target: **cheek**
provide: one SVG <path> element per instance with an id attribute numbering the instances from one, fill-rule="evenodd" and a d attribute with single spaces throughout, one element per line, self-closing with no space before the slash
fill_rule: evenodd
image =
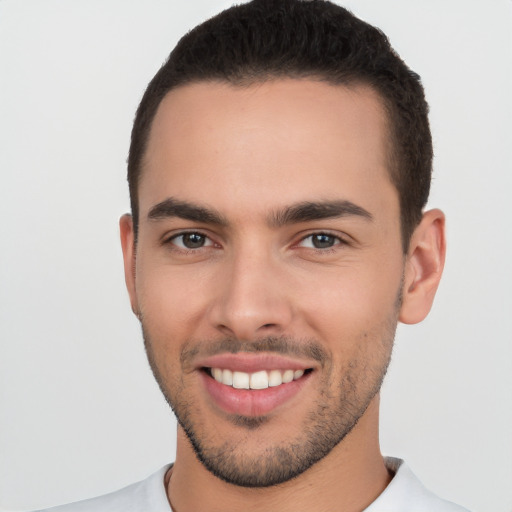
<path id="1" fill-rule="evenodd" d="M 315 331 L 322 332 L 327 339 L 338 336 L 342 339 L 353 339 L 363 337 L 367 334 L 382 330 L 397 314 L 397 304 L 401 282 L 401 267 L 391 268 L 377 265 L 369 269 L 365 266 L 338 269 L 322 279 L 315 282 L 315 288 L 311 290 L 304 289 L 295 295 L 302 298 L 300 309 L 301 314 Z"/>
<path id="2" fill-rule="evenodd" d="M 149 264 L 137 271 L 136 289 L 139 305 L 142 316 L 155 343 L 177 343 L 192 336 L 191 326 L 196 325 L 205 305 L 205 295 L 202 285 L 203 281 L 200 276 L 195 278 L 185 275 L 178 270 Z"/>

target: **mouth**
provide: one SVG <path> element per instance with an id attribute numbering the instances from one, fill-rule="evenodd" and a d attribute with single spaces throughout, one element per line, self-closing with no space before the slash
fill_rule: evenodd
<path id="1" fill-rule="evenodd" d="M 239 354 L 218 355 L 202 363 L 197 369 L 201 377 L 207 400 L 216 408 L 231 415 L 251 417 L 260 417 L 269 414 L 298 397 L 316 372 L 314 367 L 279 356 L 247 354 Z"/>
<path id="2" fill-rule="evenodd" d="M 220 384 L 234 388 L 234 389 L 259 390 L 285 385 L 300 379 L 306 374 L 311 372 L 312 368 L 302 369 L 288 369 L 282 370 L 278 369 L 266 370 L 260 370 L 252 373 L 241 371 L 233 371 L 227 368 L 212 368 L 204 367 L 202 370 Z"/>

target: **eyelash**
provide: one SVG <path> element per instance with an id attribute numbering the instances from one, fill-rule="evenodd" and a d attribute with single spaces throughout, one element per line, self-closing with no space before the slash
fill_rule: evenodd
<path id="1" fill-rule="evenodd" d="M 164 245 L 168 244 L 172 245 L 174 250 L 190 253 L 198 252 L 199 250 L 217 245 L 209 236 L 199 231 L 185 231 L 173 235 L 167 238 L 163 241 Z M 339 236 L 329 232 L 323 231 L 313 232 L 301 238 L 298 243 L 294 245 L 299 248 L 306 240 L 311 239 L 311 244 L 314 246 L 313 237 L 319 237 L 324 236 L 334 239 L 333 245 L 328 247 L 303 247 L 314 251 L 320 254 L 328 254 L 337 250 L 338 246 L 345 246 L 349 244 L 347 241 Z M 205 244 L 195 248 L 185 247 L 182 238 L 188 235 L 196 235 L 200 237 L 204 240 Z M 175 241 L 181 238 L 182 240 L 182 246 L 178 245 Z"/>
<path id="2" fill-rule="evenodd" d="M 167 238 L 163 241 L 164 245 L 169 244 L 174 246 L 175 250 L 183 251 L 188 253 L 195 252 L 206 247 L 210 247 L 216 245 L 210 237 L 203 233 L 199 231 L 185 231 L 173 235 Z M 176 242 L 176 240 L 181 238 L 183 243 L 183 238 L 188 235 L 196 235 L 204 239 L 206 245 L 202 245 L 196 248 L 190 248 L 183 246 L 179 246 Z"/>
<path id="3" fill-rule="evenodd" d="M 339 236 L 329 232 L 321 231 L 311 233 L 301 239 L 297 245 L 299 245 L 306 241 L 306 240 L 311 239 L 311 243 L 313 244 L 313 237 L 319 237 L 323 236 L 335 239 L 332 246 L 322 248 L 318 247 L 307 247 L 312 250 L 318 253 L 324 254 L 328 254 L 337 250 L 341 246 L 348 245 L 348 242 Z"/>

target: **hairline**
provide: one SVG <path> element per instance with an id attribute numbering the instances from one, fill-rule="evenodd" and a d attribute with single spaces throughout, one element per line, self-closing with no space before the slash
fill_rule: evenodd
<path id="1" fill-rule="evenodd" d="M 147 166 L 147 152 L 155 119 L 164 100 L 171 92 L 190 86 L 200 84 L 225 84 L 234 88 L 247 89 L 253 86 L 271 82 L 291 80 L 325 83 L 335 87 L 343 87 L 354 90 L 358 88 L 365 88 L 371 90 L 375 95 L 382 109 L 384 125 L 386 132 L 386 158 L 385 167 L 388 172 L 388 176 L 397 193 L 399 204 L 399 213 L 401 240 L 403 252 L 407 252 L 412 232 L 407 234 L 404 229 L 405 225 L 403 216 L 404 208 L 401 191 L 399 187 L 400 179 L 400 172 L 397 168 L 400 151 L 396 133 L 396 123 L 392 121 L 396 110 L 392 101 L 384 95 L 372 81 L 361 76 L 347 74 L 343 79 L 336 79 L 325 74 L 319 73 L 302 71 L 283 73 L 271 70 L 266 72 L 256 73 L 252 76 L 248 73 L 241 73 L 237 76 L 191 77 L 172 86 L 163 94 L 153 109 L 152 114 L 143 143 L 143 151 L 138 162 L 135 174 L 136 178 L 135 187 L 137 211 L 131 213 L 140 217 L 139 198 L 139 191 L 141 178 Z M 134 237 L 137 241 L 139 217 L 134 222 Z"/>

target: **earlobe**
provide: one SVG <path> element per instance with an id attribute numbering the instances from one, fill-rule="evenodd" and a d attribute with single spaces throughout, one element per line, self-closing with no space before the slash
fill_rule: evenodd
<path id="1" fill-rule="evenodd" d="M 436 209 L 426 212 L 412 235 L 405 265 L 402 304 L 400 311 L 399 319 L 402 323 L 411 324 L 420 322 L 429 314 L 440 280 L 444 266 L 446 249 L 445 234 L 445 218 L 442 211 Z"/>
<path id="2" fill-rule="evenodd" d="M 139 311 L 136 293 L 135 279 L 136 269 L 135 265 L 136 259 L 135 237 L 134 236 L 132 215 L 124 214 L 120 219 L 119 223 L 120 227 L 120 235 L 123 254 L 125 279 L 126 284 L 131 304 L 132 310 L 137 317 L 139 317 Z"/>

